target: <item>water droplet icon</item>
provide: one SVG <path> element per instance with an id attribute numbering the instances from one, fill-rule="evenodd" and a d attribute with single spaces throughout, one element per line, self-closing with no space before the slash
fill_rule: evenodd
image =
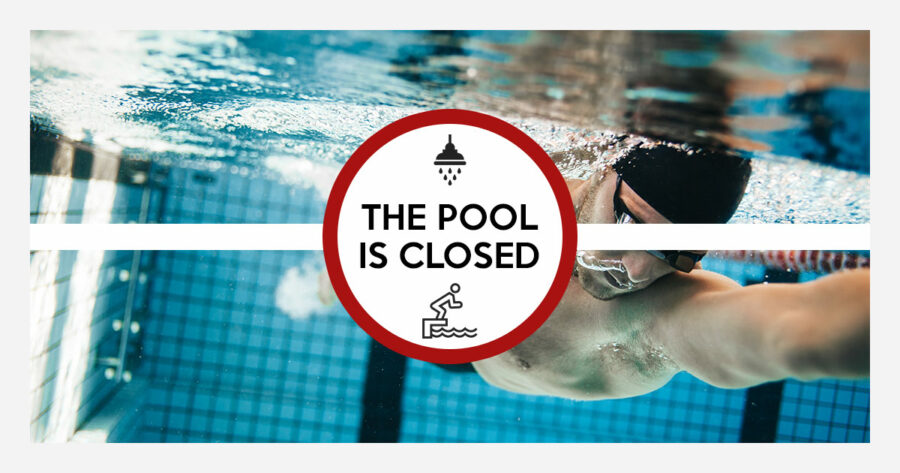
<path id="1" fill-rule="evenodd" d="M 457 180 L 457 175 L 461 173 L 461 167 L 466 164 L 464 157 L 457 151 L 455 146 L 452 141 L 452 135 L 448 135 L 448 139 L 443 151 L 437 155 L 433 164 L 438 167 L 438 172 L 449 185 L 452 185 L 452 181 Z M 446 167 L 447 171 L 445 174 L 442 167 Z M 447 178 L 452 176 L 452 179 Z"/>

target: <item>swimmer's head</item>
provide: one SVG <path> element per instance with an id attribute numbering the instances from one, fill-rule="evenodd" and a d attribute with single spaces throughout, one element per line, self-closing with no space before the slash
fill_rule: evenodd
<path id="1" fill-rule="evenodd" d="M 614 163 L 612 168 L 629 188 L 653 209 L 672 223 L 726 223 L 735 212 L 744 194 L 751 172 L 751 161 L 721 152 L 697 150 L 687 151 L 671 146 L 658 146 L 654 148 L 636 148 Z"/>
<path id="2" fill-rule="evenodd" d="M 635 149 L 612 165 L 611 169 L 597 173 L 581 185 L 571 187 L 579 223 L 725 223 L 731 218 L 742 198 L 752 169 L 748 160 L 717 152 L 705 151 L 686 152 L 680 148 L 665 146 L 650 149 Z M 668 259 L 658 252 L 636 251 L 590 251 L 582 254 L 575 273 L 585 290 L 600 299 L 608 299 L 645 288 L 660 278 L 675 271 L 690 271 L 689 259 L 697 261 L 705 252 L 694 252 L 687 258 L 680 254 Z"/>
<path id="3" fill-rule="evenodd" d="M 751 171 L 750 161 L 723 153 L 710 151 L 685 151 L 679 148 L 662 145 L 649 149 L 640 148 L 633 150 L 607 168 L 597 172 L 581 185 L 571 187 L 579 223 L 617 223 L 617 217 L 614 203 L 618 201 L 620 207 L 626 208 L 634 221 L 644 223 L 726 223 L 734 214 L 744 194 Z"/>

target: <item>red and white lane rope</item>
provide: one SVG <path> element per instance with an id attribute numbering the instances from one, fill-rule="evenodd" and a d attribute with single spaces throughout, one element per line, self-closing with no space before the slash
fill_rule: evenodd
<path id="1" fill-rule="evenodd" d="M 803 250 L 771 250 L 765 251 L 743 250 L 725 250 L 723 251 L 711 251 L 710 256 L 727 259 L 760 264 L 777 269 L 802 272 L 810 271 L 821 272 L 833 272 L 844 269 L 861 268 L 869 268 L 871 257 L 855 253 L 835 251 Z"/>

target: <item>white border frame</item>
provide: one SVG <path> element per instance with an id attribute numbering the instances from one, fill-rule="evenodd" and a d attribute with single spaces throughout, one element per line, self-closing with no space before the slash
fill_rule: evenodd
<path id="1" fill-rule="evenodd" d="M 0 356 L 10 384 L 0 395 L 0 418 L 5 419 L 0 435 L 6 466 L 28 470 L 154 471 L 173 466 L 180 470 L 190 467 L 231 471 L 308 467 L 409 470 L 454 471 L 480 464 L 486 468 L 514 468 L 528 465 L 530 470 L 600 469 L 754 471 L 800 468 L 824 471 L 885 470 L 894 463 L 900 435 L 895 427 L 899 419 L 896 345 L 900 326 L 893 294 L 898 278 L 887 270 L 898 265 L 896 223 L 898 186 L 886 179 L 897 175 L 896 137 L 897 78 L 895 14 L 887 3 L 871 1 L 839 2 L 789 2 L 765 0 L 742 2 L 653 1 L 583 2 L 560 0 L 530 5 L 461 0 L 438 9 L 426 8 L 419 1 L 349 3 L 340 1 L 279 3 L 261 0 L 252 3 L 225 1 L 197 4 L 172 0 L 153 1 L 147 9 L 116 1 L 46 1 L 8 6 L 0 33 L 7 65 L 3 77 L 2 124 L 8 146 L 0 179 L 2 207 L 4 267 L 0 281 L 8 316 L 4 318 Z M 27 334 L 28 214 L 28 127 L 29 29 L 111 29 L 158 28 L 182 28 L 437 29 L 442 28 L 601 29 L 871 29 L 872 155 L 872 308 L 872 401 L 871 444 L 691 445 L 682 444 L 420 445 L 53 445 L 33 444 L 28 441 L 27 402 Z M 755 248 L 780 246 L 773 237 L 760 236 Z M 746 226 L 729 225 L 729 229 L 738 239 Z M 813 247 L 827 237 L 824 232 L 808 242 Z"/>

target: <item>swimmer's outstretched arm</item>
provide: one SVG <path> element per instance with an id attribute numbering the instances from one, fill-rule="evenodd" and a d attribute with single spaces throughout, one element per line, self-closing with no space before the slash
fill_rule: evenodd
<path id="1" fill-rule="evenodd" d="M 790 377 L 806 380 L 828 377 L 847 378 L 863 378 L 869 375 L 869 321 L 870 307 L 868 270 L 853 270 L 830 275 L 809 283 L 795 284 L 772 284 L 737 287 L 723 276 L 703 271 L 688 277 L 670 279 L 658 302 L 662 305 L 654 324 L 652 337 L 661 342 L 681 368 L 716 386 L 732 388 L 745 387 Z"/>

